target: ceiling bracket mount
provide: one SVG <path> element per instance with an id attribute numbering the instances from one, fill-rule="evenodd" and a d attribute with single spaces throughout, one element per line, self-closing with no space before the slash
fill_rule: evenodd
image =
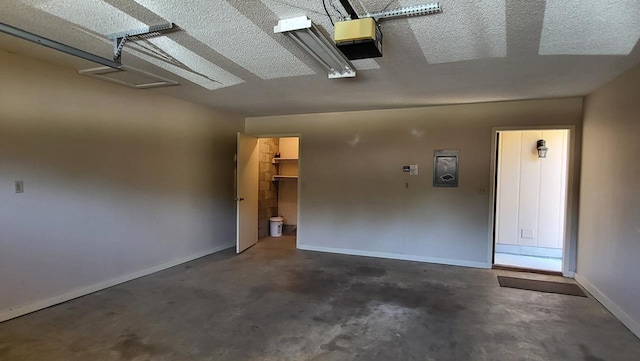
<path id="1" fill-rule="evenodd" d="M 123 48 L 127 41 L 132 41 L 143 40 L 163 35 L 168 32 L 172 32 L 177 30 L 173 23 L 165 23 L 161 24 L 139 28 L 107 35 L 107 39 L 113 40 L 114 44 L 114 61 L 120 61 Z"/>
<path id="2" fill-rule="evenodd" d="M 127 40 L 127 36 L 123 36 L 125 37 L 115 39 L 114 42 L 114 55 L 113 57 L 114 61 L 121 61 L 122 50 Z"/>
<path id="3" fill-rule="evenodd" d="M 373 18 L 377 21 L 383 19 L 387 19 L 405 17 L 409 17 L 427 15 L 435 14 L 443 12 L 441 6 L 439 2 L 436 2 L 427 4 L 412 6 L 405 7 L 382 11 L 381 12 L 367 13 L 361 17 L 369 17 Z"/>

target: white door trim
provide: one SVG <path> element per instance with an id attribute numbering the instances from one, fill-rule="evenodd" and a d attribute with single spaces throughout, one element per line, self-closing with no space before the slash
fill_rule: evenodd
<path id="1" fill-rule="evenodd" d="M 577 209 L 574 204 L 576 197 L 574 184 L 576 180 L 576 129 L 575 125 L 550 125 L 546 126 L 520 126 L 492 127 L 492 134 L 491 160 L 490 173 L 489 204 L 489 216 L 488 247 L 487 260 L 488 264 L 493 264 L 494 246 L 495 216 L 497 161 L 497 134 L 501 131 L 517 130 L 521 131 L 528 130 L 543 130 L 547 129 L 552 130 L 560 129 L 569 131 L 567 179 L 567 186 L 565 208 L 565 223 L 563 241 L 562 273 L 564 277 L 573 278 L 576 267 L 575 262 L 576 258 L 575 253 L 577 246 L 577 232 L 574 232 L 574 211 Z"/>

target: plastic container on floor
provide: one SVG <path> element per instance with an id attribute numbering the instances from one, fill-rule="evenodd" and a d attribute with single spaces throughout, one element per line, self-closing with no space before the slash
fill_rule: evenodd
<path id="1" fill-rule="evenodd" d="M 270 236 L 273 237 L 278 237 L 282 236 L 283 224 L 284 218 L 282 217 L 272 217 L 268 220 L 270 220 Z"/>

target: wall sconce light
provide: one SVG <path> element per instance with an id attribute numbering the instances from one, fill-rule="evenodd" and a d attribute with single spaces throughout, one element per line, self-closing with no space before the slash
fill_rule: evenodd
<path id="1" fill-rule="evenodd" d="M 547 147 L 546 146 L 546 141 L 543 139 L 541 139 L 537 141 L 537 146 L 538 158 L 546 158 L 547 153 L 549 148 Z"/>

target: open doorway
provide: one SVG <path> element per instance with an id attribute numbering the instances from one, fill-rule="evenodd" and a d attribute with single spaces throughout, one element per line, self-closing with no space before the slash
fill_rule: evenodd
<path id="1" fill-rule="evenodd" d="M 497 131 L 497 138 L 494 241 L 494 265 L 562 273 L 565 253 L 565 234 L 567 206 L 569 151 L 569 129 L 537 130 L 519 130 Z"/>
<path id="2" fill-rule="evenodd" d="M 299 154 L 299 137 L 271 137 L 271 138 L 258 138 L 259 160 L 258 205 L 258 247 L 288 248 L 295 249 L 297 234 Z"/>

